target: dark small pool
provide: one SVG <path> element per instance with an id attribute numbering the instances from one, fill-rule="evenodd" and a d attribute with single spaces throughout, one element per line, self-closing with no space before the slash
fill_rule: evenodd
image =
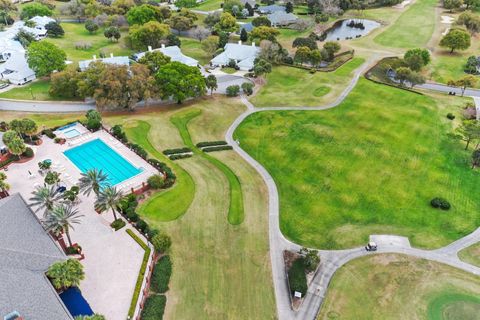
<path id="1" fill-rule="evenodd" d="M 61 293 L 60 296 L 61 299 L 73 317 L 80 316 L 90 316 L 94 314 L 93 310 L 91 308 L 88 303 L 82 295 L 80 290 L 76 287 L 72 287 Z"/>
<path id="2" fill-rule="evenodd" d="M 354 39 L 366 35 L 373 30 L 379 27 L 380 23 L 371 20 L 361 19 L 347 19 L 337 21 L 332 27 L 325 32 L 323 36 L 325 39 L 325 41 L 334 41 L 350 39 Z"/>

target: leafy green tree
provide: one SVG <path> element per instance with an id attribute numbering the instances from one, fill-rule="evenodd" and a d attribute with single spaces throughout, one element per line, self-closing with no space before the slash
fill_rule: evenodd
<path id="1" fill-rule="evenodd" d="M 95 120 L 100 122 L 102 121 L 102 117 L 100 113 L 100 112 L 97 111 L 92 109 L 87 111 L 85 116 L 87 119 L 88 120 Z"/>
<path id="2" fill-rule="evenodd" d="M 229 13 L 225 12 L 221 14 L 219 22 L 214 27 L 217 32 L 221 31 L 226 32 L 233 32 L 237 30 L 236 18 Z"/>
<path id="3" fill-rule="evenodd" d="M 160 232 L 153 237 L 151 241 L 154 247 L 156 252 L 161 253 L 165 253 L 171 247 L 172 241 L 170 237 L 165 233 L 164 232 Z"/>
<path id="4" fill-rule="evenodd" d="M 138 62 L 147 66 L 151 72 L 153 74 L 157 72 L 160 68 L 161 67 L 170 62 L 171 58 L 158 51 L 150 51 L 152 52 L 147 52 L 143 57 L 138 60 Z"/>
<path id="5" fill-rule="evenodd" d="M 217 11 L 210 13 L 205 17 L 204 21 L 205 25 L 211 28 L 215 25 L 220 21 L 220 16 L 221 12 Z"/>
<path id="6" fill-rule="evenodd" d="M 252 24 L 255 28 L 256 27 L 264 26 L 271 27 L 271 21 L 265 16 L 258 16 L 260 17 L 256 17 L 252 20 Z"/>
<path id="7" fill-rule="evenodd" d="M 104 174 L 102 170 L 94 169 L 89 169 L 85 173 L 81 173 L 81 177 L 78 185 L 80 189 L 85 195 L 89 196 L 92 191 L 98 196 L 101 186 L 106 184 L 108 181 L 108 175 Z"/>
<path id="8" fill-rule="evenodd" d="M 464 68 L 464 70 L 466 73 L 473 74 L 477 74 L 478 72 L 478 64 L 477 57 L 475 56 L 470 56 L 467 60 L 467 62 Z"/>
<path id="9" fill-rule="evenodd" d="M 104 36 L 108 39 L 117 41 L 120 39 L 121 35 L 120 30 L 117 28 L 119 27 L 112 26 L 107 28 L 104 31 Z"/>
<path id="10" fill-rule="evenodd" d="M 456 50 L 464 50 L 470 47 L 471 42 L 471 38 L 469 33 L 462 29 L 457 28 L 453 28 L 442 38 L 440 42 L 440 46 L 443 47 L 450 48 L 450 53 L 452 53 Z"/>
<path id="11" fill-rule="evenodd" d="M 4 133 L 3 137 L 3 141 L 6 146 L 11 154 L 16 155 L 17 157 L 21 155 L 26 150 L 26 146 L 23 140 L 16 131 L 8 131 Z"/>
<path id="12" fill-rule="evenodd" d="M 304 257 L 304 265 L 307 272 L 312 272 L 316 270 L 320 262 L 320 258 L 317 250 L 311 250 L 305 247 L 303 247 L 300 251 L 300 252 Z"/>
<path id="13" fill-rule="evenodd" d="M 463 4 L 463 0 L 443 0 L 443 5 L 445 9 L 450 10 L 451 13 L 454 9 L 459 9 L 462 5 Z"/>
<path id="14" fill-rule="evenodd" d="M 261 27 L 256 27 L 250 32 L 250 36 L 252 40 L 252 41 L 259 40 L 257 41 L 268 40 L 274 42 L 276 42 L 276 37 L 279 33 L 280 32 L 276 29 L 271 27 L 263 26 L 259 26 Z"/>
<path id="15" fill-rule="evenodd" d="M 142 49 L 150 46 L 154 48 L 157 48 L 161 46 L 163 40 L 165 40 L 170 33 L 170 29 L 168 25 L 160 23 L 156 21 L 150 21 L 143 25 L 135 25 L 130 28 L 129 33 L 129 38 L 132 48 L 137 49 Z"/>
<path id="16" fill-rule="evenodd" d="M 24 48 L 27 48 L 31 43 L 35 41 L 35 37 L 32 33 L 28 32 L 23 29 L 21 29 L 16 35 L 14 38 L 15 40 L 19 41 Z"/>
<path id="17" fill-rule="evenodd" d="M 37 207 L 36 211 L 44 210 L 44 216 L 46 216 L 48 212 L 52 210 L 57 201 L 60 199 L 60 195 L 57 191 L 57 188 L 54 186 L 40 186 L 35 188 L 35 189 L 32 193 L 33 196 L 29 199 L 31 207 Z"/>
<path id="18" fill-rule="evenodd" d="M 479 121 L 473 120 L 464 120 L 460 126 L 455 129 L 457 130 L 455 130 L 457 134 L 460 139 L 466 142 L 465 150 L 468 150 L 468 148 L 471 142 L 475 141 L 480 139 L 480 123 L 477 122 Z"/>
<path id="19" fill-rule="evenodd" d="M 147 22 L 157 20 L 157 16 L 156 12 L 152 6 L 147 4 L 142 4 L 144 5 L 136 6 L 132 7 L 128 12 L 126 16 L 129 25 L 134 25 L 136 24 L 141 25 L 147 23 Z"/>
<path id="20" fill-rule="evenodd" d="M 47 41 L 37 42 L 31 43 L 27 50 L 27 61 L 30 68 L 35 71 L 37 77 L 49 76 L 52 72 L 56 71 L 60 71 L 64 70 L 66 66 L 65 62 L 66 58 L 66 53 L 55 45 Z"/>
<path id="21" fill-rule="evenodd" d="M 480 6 L 480 0 L 464 0 L 463 2 L 466 6 L 467 11 L 469 8 L 478 9 Z"/>
<path id="22" fill-rule="evenodd" d="M 468 11 L 461 13 L 456 22 L 459 25 L 464 25 L 470 33 L 474 34 L 480 31 L 480 17 L 476 14 L 473 13 L 469 11 Z"/>
<path id="23" fill-rule="evenodd" d="M 193 21 L 187 17 L 179 15 L 174 15 L 169 21 L 169 26 L 173 29 L 177 30 L 178 31 L 186 31 L 190 29 L 194 26 Z"/>
<path id="24" fill-rule="evenodd" d="M 309 48 L 305 46 L 297 48 L 297 49 L 295 53 L 295 60 L 300 62 L 301 65 L 306 62 L 309 61 L 310 55 L 311 57 L 311 52 L 310 48 Z"/>
<path id="25" fill-rule="evenodd" d="M 57 290 L 64 289 L 71 287 L 78 287 L 80 283 L 85 277 L 82 264 L 76 259 L 68 259 L 68 260 L 60 262 L 55 263 L 50 267 L 46 273 L 47 276 L 51 281 L 53 285 Z"/>
<path id="26" fill-rule="evenodd" d="M 96 89 L 100 86 L 100 78 L 107 66 L 103 63 L 99 61 L 88 64 L 88 68 L 84 71 L 78 74 L 77 88 L 78 96 L 82 98 L 93 97 Z"/>
<path id="27" fill-rule="evenodd" d="M 417 48 L 416 49 L 412 49 L 407 51 L 404 55 L 404 59 L 407 64 L 413 71 L 418 71 L 423 67 L 429 64 L 430 60 L 431 60 L 429 51 L 425 49 Z"/>
<path id="28" fill-rule="evenodd" d="M 204 52 L 205 51 L 211 58 L 216 51 L 219 47 L 219 39 L 221 39 L 217 36 L 208 36 L 203 42 L 202 40 L 201 46 Z"/>
<path id="29" fill-rule="evenodd" d="M 31 136 L 37 132 L 38 131 L 38 127 L 35 121 L 32 120 L 28 118 L 25 118 L 21 120 L 22 126 L 22 133 L 26 135 L 31 139 Z"/>
<path id="30" fill-rule="evenodd" d="M 65 32 L 64 31 L 62 27 L 59 23 L 52 21 L 45 25 L 45 30 L 46 28 L 48 37 L 56 38 L 63 37 Z"/>
<path id="31" fill-rule="evenodd" d="M 340 52 L 341 47 L 339 43 L 331 41 L 327 41 L 324 45 L 323 47 L 327 53 L 328 55 L 328 61 L 332 61 L 334 59 L 335 55 L 339 50 Z"/>
<path id="32" fill-rule="evenodd" d="M 198 68 L 188 66 L 179 62 L 170 62 L 162 67 L 157 73 L 155 77 L 162 99 L 167 99 L 171 97 L 179 103 L 190 97 L 198 97 L 204 95 L 206 91 L 206 86 L 205 79 Z"/>
<path id="33" fill-rule="evenodd" d="M 210 91 L 211 95 L 212 94 L 214 93 L 212 92 L 218 88 L 217 79 L 215 76 L 210 74 L 210 75 L 207 76 L 205 80 L 206 86 Z"/>
<path id="34" fill-rule="evenodd" d="M 412 71 L 410 68 L 406 67 L 400 67 L 395 70 L 396 72 L 395 79 L 400 81 L 400 84 L 403 86 L 405 82 L 406 81 L 411 77 Z"/>
<path id="35" fill-rule="evenodd" d="M 68 67 L 65 71 L 58 72 L 51 74 L 50 81 L 50 85 L 49 94 L 56 97 L 75 98 L 79 97 L 78 88 L 78 83 L 80 79 L 80 74 L 77 69 L 72 67 Z"/>
<path id="36" fill-rule="evenodd" d="M 293 42 L 292 47 L 296 48 L 299 47 L 305 46 L 310 48 L 312 50 L 318 49 L 318 45 L 317 44 L 316 39 L 315 39 L 311 37 L 297 37 Z"/>
<path id="37" fill-rule="evenodd" d="M 177 35 L 170 33 L 166 38 L 166 46 L 176 46 L 181 47 L 181 41 Z"/>
<path id="38" fill-rule="evenodd" d="M 225 32 L 221 31 L 223 32 L 219 32 L 218 35 L 219 37 L 218 48 L 224 48 L 225 46 L 229 41 L 229 33 Z"/>
<path id="39" fill-rule="evenodd" d="M 38 2 L 33 2 L 23 6 L 20 16 L 21 20 L 27 20 L 36 16 L 49 16 L 49 17 L 53 15 L 53 11 L 45 5 Z"/>
<path id="40" fill-rule="evenodd" d="M 192 8 L 196 6 L 197 4 L 196 0 L 179 0 L 175 1 L 175 6 L 179 8 Z"/>
<path id="41" fill-rule="evenodd" d="M 311 50 L 308 59 L 312 65 L 313 66 L 315 67 L 319 65 L 322 60 L 322 56 L 321 52 L 317 49 L 313 49 L 315 50 Z"/>
<path id="42" fill-rule="evenodd" d="M 91 34 L 96 33 L 98 31 L 99 27 L 99 25 L 92 20 L 89 19 L 85 21 L 85 29 Z"/>
<path id="43" fill-rule="evenodd" d="M 115 220 L 117 220 L 116 210 L 117 211 L 124 196 L 122 192 L 114 187 L 109 186 L 101 190 L 97 196 L 95 203 L 95 209 L 101 212 L 111 210 L 113 214 Z"/>
<path id="44" fill-rule="evenodd" d="M 243 82 L 241 86 L 243 93 L 247 95 L 248 96 L 252 94 L 253 92 L 253 90 L 254 84 L 250 82 Z"/>
<path id="45" fill-rule="evenodd" d="M 246 42 L 248 39 L 248 31 L 247 33 L 246 29 L 242 28 L 241 31 L 240 36 L 240 40 L 244 42 Z"/>
<path id="46" fill-rule="evenodd" d="M 71 239 L 70 234 L 70 230 L 74 230 L 74 224 L 80 224 L 80 218 L 84 216 L 80 214 L 78 210 L 69 205 L 61 204 L 62 205 L 55 206 L 50 210 L 48 210 L 45 217 L 42 222 L 48 232 L 51 232 L 57 236 L 58 236 L 64 233 L 67 237 L 70 247 L 73 245 Z"/>
<path id="47" fill-rule="evenodd" d="M 475 76 L 471 75 L 467 75 L 457 80 L 449 80 L 447 84 L 451 86 L 460 87 L 462 91 L 462 97 L 467 87 L 474 87 L 477 82 L 477 78 Z"/>
<path id="48" fill-rule="evenodd" d="M 272 67 L 271 63 L 263 59 L 259 58 L 256 58 L 254 62 L 254 66 L 253 71 L 256 77 L 257 76 L 266 75 L 272 71 Z"/>
<path id="49" fill-rule="evenodd" d="M 226 95 L 229 97 L 234 97 L 238 96 L 238 95 L 240 91 L 240 86 L 238 85 L 231 85 L 226 88 Z"/>

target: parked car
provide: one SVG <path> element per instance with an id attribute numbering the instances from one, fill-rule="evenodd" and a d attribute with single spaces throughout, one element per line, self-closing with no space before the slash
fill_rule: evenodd
<path id="1" fill-rule="evenodd" d="M 376 243 L 371 241 L 371 242 L 368 243 L 365 247 L 366 250 L 369 251 L 377 251 L 377 245 Z"/>

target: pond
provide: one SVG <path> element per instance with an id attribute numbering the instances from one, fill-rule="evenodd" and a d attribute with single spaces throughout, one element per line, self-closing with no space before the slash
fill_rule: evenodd
<path id="1" fill-rule="evenodd" d="M 334 41 L 354 39 L 366 35 L 373 30 L 379 27 L 380 23 L 372 20 L 360 19 L 348 19 L 336 21 L 333 26 L 324 32 L 322 36 L 322 40 L 329 41 Z"/>

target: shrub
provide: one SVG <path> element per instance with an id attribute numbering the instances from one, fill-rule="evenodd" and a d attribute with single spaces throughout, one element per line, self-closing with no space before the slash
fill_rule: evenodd
<path id="1" fill-rule="evenodd" d="M 139 145 L 135 144 L 128 144 L 129 148 L 139 155 L 141 157 L 145 159 L 146 158 L 148 154 L 147 154 L 146 150 L 142 149 L 144 148 Z"/>
<path id="2" fill-rule="evenodd" d="M 454 120 L 455 119 L 455 115 L 451 114 L 453 113 L 449 113 L 448 112 L 447 117 L 449 120 Z"/>
<path id="3" fill-rule="evenodd" d="M 154 320 L 163 319 L 163 316 L 166 303 L 166 297 L 163 295 L 153 295 L 148 297 L 145 303 L 144 309 L 142 310 L 141 317 L 142 320 Z"/>
<path id="4" fill-rule="evenodd" d="M 144 220 L 140 219 L 136 222 L 136 225 L 137 229 L 143 233 L 143 234 L 147 234 L 149 230 L 149 226 L 148 225 Z"/>
<path id="5" fill-rule="evenodd" d="M 169 158 L 171 160 L 176 160 L 181 159 L 188 158 L 192 157 L 192 154 L 176 154 L 174 155 L 170 155 Z"/>
<path id="6" fill-rule="evenodd" d="M 92 131 L 96 131 L 100 129 L 101 127 L 101 122 L 99 120 L 95 119 L 88 119 L 86 125 L 87 129 Z"/>
<path id="7" fill-rule="evenodd" d="M 306 293 L 308 288 L 305 270 L 304 262 L 303 258 L 299 258 L 293 262 L 292 266 L 288 271 L 288 279 L 292 296 L 295 291 L 302 293 L 302 298 Z"/>
<path id="8" fill-rule="evenodd" d="M 243 82 L 241 86 L 243 92 L 247 95 L 251 95 L 253 92 L 253 90 L 254 84 L 250 82 Z"/>
<path id="9" fill-rule="evenodd" d="M 133 222 L 137 222 L 140 219 L 139 216 L 135 211 L 135 209 L 128 209 L 128 212 L 127 210 L 126 215 L 127 219 L 128 219 Z"/>
<path id="10" fill-rule="evenodd" d="M 120 125 L 116 125 L 112 127 L 111 132 L 113 136 L 125 143 L 126 142 L 128 141 L 126 135 L 123 131 L 122 127 Z"/>
<path id="11" fill-rule="evenodd" d="M 123 221 L 123 220 L 119 218 L 119 219 L 114 220 L 110 225 L 114 230 L 115 228 L 115 231 L 117 231 L 121 229 L 126 225 L 125 221 Z"/>
<path id="12" fill-rule="evenodd" d="M 70 246 L 66 248 L 66 254 L 68 255 L 72 255 L 79 254 L 81 251 L 81 247 L 79 246 Z"/>
<path id="13" fill-rule="evenodd" d="M 229 144 L 225 141 L 208 141 L 204 142 L 201 142 L 196 144 L 197 147 L 200 148 L 208 146 L 214 146 L 225 145 Z"/>
<path id="14" fill-rule="evenodd" d="M 92 44 L 89 42 L 77 42 L 74 44 L 74 48 L 77 50 L 90 50 L 92 48 Z"/>
<path id="15" fill-rule="evenodd" d="M 42 133 L 48 137 L 48 138 L 53 139 L 57 136 L 51 131 L 53 130 L 50 129 L 44 129 Z"/>
<path id="16" fill-rule="evenodd" d="M 181 153 L 193 152 L 192 151 L 190 148 L 186 147 L 182 148 L 167 149 L 163 151 L 163 154 L 166 155 Z"/>
<path id="17" fill-rule="evenodd" d="M 315 22 L 317 23 L 326 22 L 330 19 L 329 18 L 328 14 L 323 13 L 315 16 Z"/>
<path id="18" fill-rule="evenodd" d="M 449 210 L 451 207 L 450 203 L 445 199 L 440 197 L 435 197 L 437 198 L 433 198 L 430 203 L 433 208 L 438 208 L 442 210 Z"/>
<path id="19" fill-rule="evenodd" d="M 238 96 L 238 95 L 240 91 L 240 86 L 236 85 L 231 85 L 226 88 L 226 95 L 230 97 L 233 97 Z"/>
<path id="20" fill-rule="evenodd" d="M 168 255 L 160 258 L 156 265 L 155 265 L 151 280 L 151 285 L 150 289 L 156 293 L 165 293 L 169 288 L 168 286 L 172 271 L 172 265 L 170 257 Z"/>
<path id="21" fill-rule="evenodd" d="M 33 150 L 29 147 L 28 146 L 22 154 L 22 156 L 27 158 L 31 158 L 35 155 L 34 154 Z"/>
<path id="22" fill-rule="evenodd" d="M 157 174 L 156 175 L 150 176 L 147 181 L 151 188 L 154 189 L 158 189 L 163 187 L 165 182 L 164 176 Z"/>
<path id="23" fill-rule="evenodd" d="M 232 150 L 233 148 L 232 146 L 228 145 L 224 145 L 222 146 L 218 146 L 206 147 L 202 149 L 202 151 L 207 152 L 221 151 L 226 150 Z"/>
<path id="24" fill-rule="evenodd" d="M 165 253 L 170 247 L 172 243 L 171 239 L 166 233 L 160 232 L 153 236 L 151 241 L 154 247 L 156 252 L 163 253 Z"/>

